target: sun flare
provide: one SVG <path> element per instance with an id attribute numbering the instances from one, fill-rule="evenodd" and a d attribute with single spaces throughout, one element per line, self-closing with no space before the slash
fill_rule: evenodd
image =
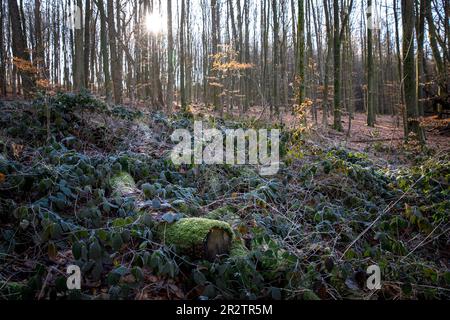
<path id="1" fill-rule="evenodd" d="M 145 19 L 145 24 L 146 30 L 150 33 L 156 34 L 165 33 L 167 25 L 166 19 L 162 16 L 158 14 L 154 13 L 148 13 Z"/>

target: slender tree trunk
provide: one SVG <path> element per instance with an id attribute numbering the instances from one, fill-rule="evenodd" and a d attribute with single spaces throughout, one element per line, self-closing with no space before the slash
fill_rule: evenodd
<path id="1" fill-rule="evenodd" d="M 298 0 L 298 17 L 297 40 L 297 59 L 298 73 L 297 75 L 299 83 L 298 82 L 299 87 L 298 92 L 298 104 L 300 107 L 303 103 L 305 98 L 305 15 L 304 0 Z"/>
<path id="2" fill-rule="evenodd" d="M 334 39 L 333 43 L 334 51 L 334 129 L 341 132 L 343 131 L 342 120 L 342 112 L 341 89 L 341 46 L 344 35 L 345 28 L 353 7 L 354 0 L 350 0 L 348 10 L 345 15 L 341 27 L 340 14 L 339 0 L 334 0 Z"/>
<path id="3" fill-rule="evenodd" d="M 30 55 L 28 50 L 25 32 L 21 18 L 22 15 L 20 14 L 18 5 L 16 0 L 8 0 L 10 21 L 12 33 L 12 50 L 14 58 L 22 60 L 15 63 L 22 66 L 16 67 L 20 76 L 22 80 L 22 85 L 23 91 L 25 96 L 28 97 L 32 95 L 35 89 L 35 78 L 33 73 L 28 70 L 30 66 L 23 66 L 23 64 L 31 64 Z"/>
<path id="4" fill-rule="evenodd" d="M 185 0 L 181 0 L 181 8 L 180 31 L 180 57 L 179 55 L 180 63 L 180 85 L 181 107 L 184 113 L 187 109 L 185 81 L 186 80 L 185 75 L 186 68 L 185 63 L 185 21 L 186 17 Z"/>
<path id="5" fill-rule="evenodd" d="M 367 21 L 367 74 L 368 84 L 367 88 L 368 92 L 367 124 L 370 128 L 375 126 L 375 118 L 374 95 L 374 72 L 373 63 L 374 65 L 373 56 L 373 18 L 374 20 L 373 11 L 373 7 L 372 0 L 368 0 Z"/>
<path id="6" fill-rule="evenodd" d="M 418 8 L 416 11 L 418 12 L 417 37 L 417 62 L 416 60 L 417 68 L 417 84 L 418 102 L 419 116 L 424 116 L 424 103 L 423 99 L 425 98 L 424 91 L 423 89 L 425 84 L 424 75 L 424 51 L 425 29 L 426 3 L 427 0 L 420 0 L 420 3 L 417 4 Z"/>
<path id="7" fill-rule="evenodd" d="M 81 28 L 76 28 L 74 32 L 75 32 L 75 49 L 74 72 L 74 86 L 75 90 L 81 90 L 85 88 L 84 65 L 84 43 L 83 22 L 81 18 L 80 20 Z M 81 17 L 83 17 L 83 14 L 82 10 L 83 6 L 82 0 L 77 0 L 76 4 L 79 8 Z"/>
<path id="8" fill-rule="evenodd" d="M 0 0 L 0 95 L 5 96 L 6 96 L 7 92 L 6 77 L 6 53 L 4 39 L 5 34 L 4 27 L 4 13 L 3 0 Z"/>
<path id="9" fill-rule="evenodd" d="M 341 71 L 341 49 L 340 26 L 340 19 L 339 0 L 334 0 L 333 14 L 334 18 L 334 38 L 333 42 L 334 58 L 334 129 L 338 131 L 343 131 L 341 116 L 342 116 L 341 111 L 342 113 L 341 106 L 342 108 L 341 99 L 341 85 L 340 81 Z"/>
<path id="10" fill-rule="evenodd" d="M 166 107 L 169 114 L 172 110 L 174 96 L 173 92 L 174 82 L 174 57 L 173 53 L 174 49 L 173 39 L 172 22 L 172 0 L 167 0 L 167 14 L 168 20 L 167 18 L 168 26 L 168 77 L 167 88 Z"/>
<path id="11" fill-rule="evenodd" d="M 333 48 L 333 36 L 331 24 L 331 19 L 329 7 L 328 0 L 323 0 L 324 9 L 325 15 L 326 28 L 327 46 L 327 51 L 326 56 L 324 80 L 323 107 L 323 114 L 322 125 L 327 128 L 328 125 L 329 99 L 329 90 L 330 68 L 331 56 Z"/>
<path id="12" fill-rule="evenodd" d="M 123 100 L 122 77 L 122 66 L 119 62 L 119 57 L 117 47 L 117 43 L 115 23 L 114 4 L 113 0 L 107 0 L 108 30 L 109 41 L 111 61 L 111 66 L 113 83 L 114 93 L 114 98 L 115 104 L 121 104 Z"/>
<path id="13" fill-rule="evenodd" d="M 45 61 L 43 41 L 42 30 L 41 6 L 41 0 L 35 0 L 35 6 L 34 10 L 35 18 L 35 32 L 36 46 L 35 44 L 36 52 L 36 59 L 35 64 L 38 70 L 38 73 L 45 76 L 46 73 L 44 69 L 45 67 Z"/>
<path id="14" fill-rule="evenodd" d="M 402 56 L 400 41 L 399 21 L 398 6 L 398 2 L 401 0 L 393 0 L 394 7 L 393 9 L 394 13 L 395 31 L 396 36 L 395 41 L 396 39 L 396 45 L 398 65 L 398 75 L 400 86 L 400 106 L 401 104 L 400 111 L 404 123 L 408 122 L 407 121 L 406 116 L 406 106 L 404 89 L 403 82 L 403 67 Z M 407 136 L 408 134 L 406 125 L 404 125 L 404 135 Z"/>
<path id="15" fill-rule="evenodd" d="M 432 51 L 436 66 L 437 75 L 438 91 L 438 95 L 439 97 L 444 94 L 448 95 L 447 91 L 447 85 L 448 79 L 447 72 L 448 72 L 443 59 L 440 52 L 437 39 L 438 39 L 438 35 L 436 29 L 435 23 L 433 19 L 432 8 L 432 1 L 426 1 L 426 17 L 428 24 L 429 41 Z M 443 110 L 443 106 L 439 103 L 437 109 L 440 118 Z"/>
<path id="16" fill-rule="evenodd" d="M 92 14 L 91 5 L 91 0 L 84 0 L 86 1 L 85 8 L 85 12 L 84 35 L 84 66 L 83 64 L 84 72 L 83 71 L 84 79 L 83 78 L 85 88 L 89 88 L 89 77 L 90 73 L 89 69 L 90 55 L 91 39 L 90 30 L 90 26 Z"/>
<path id="17" fill-rule="evenodd" d="M 219 51 L 218 47 L 220 42 L 219 31 L 220 26 L 219 19 L 219 5 L 217 0 L 211 0 L 211 20 L 212 34 L 211 38 L 212 42 L 212 56 L 216 55 Z M 215 85 L 212 90 L 213 98 L 213 102 L 215 110 L 221 110 L 220 105 L 219 94 L 218 90 Z M 216 76 L 216 73 L 212 71 L 211 74 L 212 76 Z M 216 82 L 218 81 L 213 81 Z"/>
<path id="18" fill-rule="evenodd" d="M 107 40 L 107 26 L 106 19 L 107 21 L 103 0 L 98 0 L 97 5 L 100 15 L 100 47 L 101 53 L 104 82 L 106 100 L 108 104 L 112 102 L 112 90 L 110 70 L 109 66 L 110 66 L 109 54 Z"/>
<path id="19" fill-rule="evenodd" d="M 279 88 L 278 80 L 279 74 L 279 45 L 279 30 L 278 13 L 277 6 L 278 0 L 272 0 L 273 18 L 273 76 L 272 74 L 273 80 L 273 102 L 272 107 L 274 107 L 276 113 L 279 114 L 279 92 L 278 94 Z M 271 115 L 273 115 L 273 111 L 272 109 Z"/>
<path id="20" fill-rule="evenodd" d="M 417 101 L 417 91 L 415 67 L 414 48 L 414 23 L 415 19 L 414 8 L 414 3 L 409 0 L 402 0 L 402 13 L 403 35 L 403 46 L 402 50 L 403 54 L 403 73 L 404 89 L 406 101 L 407 119 L 405 123 L 406 129 L 408 133 L 407 139 L 410 133 L 414 133 L 419 141 L 424 142 L 424 134 L 419 122 L 419 113 Z"/>

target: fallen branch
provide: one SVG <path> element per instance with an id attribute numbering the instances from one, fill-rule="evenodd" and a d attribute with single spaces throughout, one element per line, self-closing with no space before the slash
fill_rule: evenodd
<path id="1" fill-rule="evenodd" d="M 403 138 L 383 138 L 381 139 L 377 139 L 365 140 L 361 140 L 349 141 L 352 143 L 369 143 L 380 142 L 397 141 L 403 140 Z"/>

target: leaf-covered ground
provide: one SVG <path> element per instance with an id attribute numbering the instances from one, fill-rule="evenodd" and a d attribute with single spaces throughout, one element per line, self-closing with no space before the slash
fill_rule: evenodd
<path id="1" fill-rule="evenodd" d="M 161 113 L 146 113 L 119 106 L 110 108 L 87 94 L 63 94 L 53 97 L 42 97 L 31 103 L 0 103 L 0 299 L 418 299 L 450 299 L 450 158 L 448 154 L 429 151 L 425 154 L 409 154 L 412 165 L 390 167 L 377 165 L 367 155 L 321 143 L 309 134 L 284 131 L 282 149 L 284 163 L 278 175 L 270 178 L 260 176 L 256 168 L 245 166 L 174 166 L 168 157 L 172 147 L 169 135 L 177 128 L 192 128 L 194 117 L 190 114 L 168 117 Z M 158 233 L 158 220 L 170 223 L 189 217 L 214 219 L 228 223 L 233 229 L 235 245 L 230 253 L 213 262 L 201 261 L 180 253 L 175 246 L 167 245 Z M 83 284 L 81 292 L 66 290 L 66 268 L 75 263 L 82 268 Z M 366 270 L 369 265 L 379 265 L 382 271 L 383 289 L 371 292 L 366 286 Z M 251 124 L 202 117 L 220 129 L 246 127 Z M 117 193 L 117 175 L 131 176 L 126 192 Z"/>

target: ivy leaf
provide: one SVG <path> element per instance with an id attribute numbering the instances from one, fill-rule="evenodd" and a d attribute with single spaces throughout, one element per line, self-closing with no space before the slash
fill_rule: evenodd
<path id="1" fill-rule="evenodd" d="M 113 273 L 118 275 L 122 277 L 130 273 L 130 271 L 127 267 L 121 266 L 117 268 L 112 271 Z"/>
<path id="2" fill-rule="evenodd" d="M 179 220 L 180 220 L 180 215 L 171 213 L 167 213 L 163 215 L 162 219 L 163 221 L 168 223 L 171 224 Z"/>
<path id="3" fill-rule="evenodd" d="M 161 203 L 158 199 L 154 199 L 152 202 L 152 205 L 153 209 L 158 210 L 161 208 Z"/>
<path id="4" fill-rule="evenodd" d="M 272 299 L 277 300 L 281 300 L 282 296 L 281 290 L 279 288 L 273 287 L 271 289 L 271 293 Z"/>
<path id="5" fill-rule="evenodd" d="M 136 281 L 140 283 L 143 282 L 144 278 L 144 273 L 140 267 L 134 267 L 131 272 L 131 273 L 136 280 Z"/>
<path id="6" fill-rule="evenodd" d="M 72 246 L 72 252 L 75 259 L 78 260 L 81 258 L 82 254 L 82 247 L 80 243 L 79 242 L 75 242 Z"/>
<path id="7" fill-rule="evenodd" d="M 193 273 L 193 278 L 196 284 L 201 286 L 205 285 L 205 284 L 207 280 L 204 274 L 197 269 Z"/>

